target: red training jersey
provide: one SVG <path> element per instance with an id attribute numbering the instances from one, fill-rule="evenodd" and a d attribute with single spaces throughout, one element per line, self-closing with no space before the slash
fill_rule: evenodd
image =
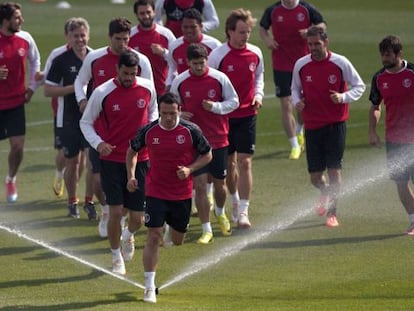
<path id="1" fill-rule="evenodd" d="M 131 35 L 129 43 L 129 46 L 135 50 L 138 51 L 147 56 L 150 61 L 154 78 L 155 87 L 158 95 L 162 95 L 165 91 L 167 75 L 168 75 L 168 64 L 167 60 L 168 56 L 168 46 L 175 40 L 175 36 L 173 34 L 168 28 L 156 24 L 149 30 L 143 29 L 140 25 L 136 26 L 131 29 Z M 166 53 L 162 56 L 157 55 L 152 52 L 151 45 L 153 44 L 158 44 L 166 50 Z"/>
<path id="2" fill-rule="evenodd" d="M 278 47 L 272 51 L 272 61 L 274 70 L 292 72 L 295 62 L 301 57 L 308 54 L 307 40 L 300 35 L 299 30 L 308 28 L 312 25 L 324 22 L 322 15 L 313 6 L 306 2 L 300 0 L 296 7 L 289 9 L 282 5 L 281 0 L 266 9 L 260 21 L 260 26 L 267 30 L 271 27 L 274 40 L 278 43 Z"/>
<path id="3" fill-rule="evenodd" d="M 179 120 L 177 126 L 172 129 L 166 129 L 161 126 L 157 120 L 141 129 L 131 141 L 130 147 L 139 154 L 141 149 L 146 146 L 149 152 L 149 156 L 151 164 L 146 176 L 145 195 L 166 200 L 175 201 L 188 199 L 192 197 L 193 180 L 191 175 L 186 179 L 183 180 L 179 179 L 176 172 L 179 166 L 188 166 L 193 163 L 198 154 L 203 155 L 210 151 L 211 147 L 198 126 L 190 122 L 183 120 Z"/>
<path id="4" fill-rule="evenodd" d="M 386 111 L 385 128 L 385 138 L 387 142 L 400 143 L 414 143 L 414 64 L 408 63 L 404 60 L 404 67 L 399 71 L 395 73 L 390 72 L 383 68 L 375 74 L 372 80 L 370 96 L 369 98 L 373 105 L 380 105 L 383 100 Z"/>

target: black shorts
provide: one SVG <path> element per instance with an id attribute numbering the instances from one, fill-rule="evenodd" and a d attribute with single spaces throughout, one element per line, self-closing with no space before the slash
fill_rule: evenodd
<path id="1" fill-rule="evenodd" d="M 24 136 L 26 132 L 25 106 L 26 105 L 21 105 L 15 108 L 4 110 L 0 110 L 0 140 L 2 140 L 10 137 L 19 136 Z"/>
<path id="2" fill-rule="evenodd" d="M 145 220 L 145 226 L 152 228 L 158 228 L 163 227 L 164 223 L 166 223 L 172 227 L 176 231 L 183 233 L 187 232 L 189 225 L 191 210 L 191 198 L 186 200 L 172 201 L 151 197 L 146 197 Z"/>
<path id="3" fill-rule="evenodd" d="M 77 125 L 64 125 L 64 127 L 60 129 L 60 137 L 62 148 L 65 158 L 72 158 L 77 156 L 83 150 L 89 146 L 83 135 L 80 129 Z"/>
<path id="4" fill-rule="evenodd" d="M 95 149 L 89 145 L 89 150 L 88 154 L 90 162 L 91 162 L 92 172 L 94 174 L 99 174 L 101 171 L 101 162 L 99 152 Z"/>
<path id="5" fill-rule="evenodd" d="M 387 165 L 389 170 L 390 178 L 395 181 L 408 181 L 410 180 L 414 181 L 414 157 L 412 156 L 414 151 L 414 144 L 405 144 L 386 142 Z"/>
<path id="6" fill-rule="evenodd" d="M 59 150 L 62 149 L 62 142 L 61 138 L 62 134 L 62 127 L 57 127 L 56 122 L 56 117 L 54 117 L 54 148 Z"/>
<path id="7" fill-rule="evenodd" d="M 127 173 L 125 163 L 114 162 L 112 161 L 101 160 L 101 184 L 106 197 L 106 200 L 109 205 L 122 205 L 129 210 L 138 211 L 145 211 L 145 176 L 149 166 L 149 161 L 137 162 L 135 177 L 136 176 L 138 183 L 138 189 L 134 192 L 129 192 L 126 187 L 127 183 Z"/>
<path id="8" fill-rule="evenodd" d="M 208 164 L 202 168 L 194 172 L 193 171 L 193 176 L 196 176 L 207 173 L 211 174 L 214 178 L 219 179 L 225 179 L 227 172 L 228 147 L 223 147 L 225 148 L 213 149 L 212 152 L 212 161 Z"/>
<path id="9" fill-rule="evenodd" d="M 291 88 L 292 76 L 292 72 L 273 70 L 274 83 L 276 87 L 276 95 L 278 98 L 291 96 Z"/>
<path id="10" fill-rule="evenodd" d="M 338 123 L 334 123 L 318 129 L 305 129 L 306 153 L 308 166 L 308 170 L 310 173 L 315 172 L 323 172 L 326 168 L 337 169 L 341 169 L 345 146 L 346 134 L 346 122 L 340 122 Z"/>
<path id="11" fill-rule="evenodd" d="M 253 154 L 255 150 L 256 134 L 256 115 L 251 116 L 240 118 L 229 118 L 229 141 L 228 154 L 232 154 L 235 152 L 249 154 Z"/>

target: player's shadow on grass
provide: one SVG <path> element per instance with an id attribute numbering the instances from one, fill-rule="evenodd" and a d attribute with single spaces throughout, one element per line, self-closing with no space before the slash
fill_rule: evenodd
<path id="1" fill-rule="evenodd" d="M 288 159 L 289 153 L 291 151 L 287 150 L 277 150 L 276 152 L 264 153 L 262 154 L 254 155 L 254 161 L 259 161 L 273 159 Z"/>
<path id="2" fill-rule="evenodd" d="M 54 170 L 55 166 L 51 164 L 37 164 L 39 165 L 24 166 L 21 170 L 22 172 L 31 173 L 38 172 Z"/>
<path id="3" fill-rule="evenodd" d="M 116 310 L 123 310 L 122 303 L 139 302 L 136 296 L 136 292 L 123 292 L 121 293 L 117 293 L 113 295 L 114 297 L 103 300 L 99 300 L 84 302 L 80 302 L 81 296 L 76 297 L 73 302 L 51 305 L 46 305 L 42 306 L 38 305 L 35 306 L 31 305 L 23 305 L 9 306 L 0 308 L 0 311 L 30 310 L 31 311 L 51 311 L 74 310 L 81 310 L 99 307 L 100 306 L 107 306 L 112 304 L 116 305 Z"/>
<path id="4" fill-rule="evenodd" d="M 275 248 L 284 249 L 306 247 L 320 246 L 324 246 L 342 244 L 355 244 L 368 242 L 373 241 L 379 241 L 397 238 L 402 236 L 406 234 L 390 234 L 376 235 L 366 236 L 348 237 L 332 238 L 311 240 L 289 241 L 290 242 L 278 241 L 272 241 L 255 243 L 255 244 L 247 246 L 244 250 L 263 249 L 268 249 Z"/>

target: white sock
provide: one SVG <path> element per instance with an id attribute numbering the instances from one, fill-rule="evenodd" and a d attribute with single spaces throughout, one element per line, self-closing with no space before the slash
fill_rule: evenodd
<path id="1" fill-rule="evenodd" d="M 242 199 L 241 201 L 240 199 L 239 210 L 239 214 L 244 214 L 248 215 L 249 201 L 250 200 L 246 200 Z"/>
<path id="2" fill-rule="evenodd" d="M 131 233 L 127 227 L 122 233 L 122 240 L 125 241 L 129 240 L 134 233 Z"/>
<path id="3" fill-rule="evenodd" d="M 223 207 L 218 207 L 215 203 L 215 215 L 218 216 L 222 215 L 226 212 L 225 211 Z"/>
<path id="4" fill-rule="evenodd" d="M 64 175 L 64 168 L 62 171 L 56 170 L 55 176 L 57 177 L 55 178 L 62 179 L 63 179 Z"/>
<path id="5" fill-rule="evenodd" d="M 414 214 L 411 214 L 409 215 L 411 223 L 414 223 Z"/>
<path id="6" fill-rule="evenodd" d="M 101 209 L 102 213 L 110 214 L 109 213 L 109 207 L 106 203 L 105 205 L 101 205 Z"/>
<path id="7" fill-rule="evenodd" d="M 207 195 L 208 195 L 213 193 L 213 183 L 207 183 L 206 188 Z"/>
<path id="8" fill-rule="evenodd" d="M 240 200 L 240 199 L 238 191 L 234 192 L 236 193 L 230 194 L 232 201 L 233 204 L 237 203 L 238 205 Z"/>
<path id="9" fill-rule="evenodd" d="M 290 143 L 292 148 L 298 148 L 300 147 L 298 141 L 297 136 L 295 136 L 290 138 L 289 137 L 289 141 Z"/>
<path id="10" fill-rule="evenodd" d="M 212 233 L 212 230 L 211 223 L 209 222 L 205 223 L 203 223 L 202 226 L 202 231 L 204 232 L 208 232 Z"/>
<path id="11" fill-rule="evenodd" d="M 7 175 L 6 178 L 5 182 L 8 183 L 10 182 L 15 183 L 16 181 L 16 176 L 12 177 L 11 177 Z"/>
<path id="12" fill-rule="evenodd" d="M 298 134 L 302 134 L 303 132 L 303 124 L 296 123 L 296 133 Z"/>
<path id="13" fill-rule="evenodd" d="M 121 252 L 120 248 L 116 249 L 112 249 L 111 248 L 112 256 L 116 258 L 120 258 L 121 256 Z"/>
<path id="14" fill-rule="evenodd" d="M 153 272 L 144 272 L 145 286 L 145 288 L 150 288 L 154 289 L 156 288 L 155 283 L 155 277 L 156 273 L 155 271 Z"/>

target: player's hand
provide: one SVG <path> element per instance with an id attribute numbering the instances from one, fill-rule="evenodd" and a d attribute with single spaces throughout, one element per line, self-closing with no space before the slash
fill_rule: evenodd
<path id="1" fill-rule="evenodd" d="M 183 166 L 177 166 L 177 172 L 176 170 L 177 177 L 181 180 L 183 180 L 187 178 L 191 175 L 192 171 L 190 168 Z"/>
<path id="2" fill-rule="evenodd" d="M 107 156 L 111 154 L 114 148 L 115 150 L 116 146 L 109 144 L 105 142 L 101 142 L 97 147 L 97 151 L 98 151 L 100 155 Z"/>
<path id="3" fill-rule="evenodd" d="M 338 104 L 343 103 L 343 95 L 342 93 L 338 93 L 338 92 L 334 90 L 330 90 L 330 97 L 332 101 L 333 102 Z"/>
<path id="4" fill-rule="evenodd" d="M 79 110 L 82 114 L 83 113 L 87 105 L 87 101 L 88 100 L 84 99 L 80 101 L 79 104 Z"/>
<path id="5" fill-rule="evenodd" d="M 253 109 L 255 110 L 259 110 L 263 105 L 262 101 L 256 98 L 255 98 L 252 103 L 252 105 L 251 103 Z"/>
<path id="6" fill-rule="evenodd" d="M 138 181 L 134 178 L 130 178 L 132 179 L 128 180 L 127 185 L 127 187 L 126 185 L 128 191 L 131 192 L 135 192 L 138 188 Z"/>
<path id="7" fill-rule="evenodd" d="M 300 98 L 302 99 L 300 101 L 296 103 L 295 108 L 298 112 L 301 112 L 305 107 L 305 103 L 304 98 Z"/>
<path id="8" fill-rule="evenodd" d="M 164 48 L 159 44 L 152 43 L 150 47 L 151 47 L 151 49 L 152 53 L 159 56 L 163 56 L 165 53 L 166 52 Z"/>
<path id="9" fill-rule="evenodd" d="M 190 120 L 194 115 L 193 113 L 185 111 L 182 111 L 180 114 L 180 118 L 182 118 L 184 120 Z"/>
<path id="10" fill-rule="evenodd" d="M 8 76 L 8 71 L 9 71 L 6 65 L 2 65 L 1 67 L 0 65 L 0 80 L 6 80 Z"/>
<path id="11" fill-rule="evenodd" d="M 30 101 L 32 97 L 34 92 L 29 88 L 27 88 L 25 92 L 25 103 L 31 102 Z"/>
<path id="12" fill-rule="evenodd" d="M 203 108 L 208 111 L 211 111 L 213 107 L 213 101 L 209 100 L 203 100 L 202 103 Z"/>

